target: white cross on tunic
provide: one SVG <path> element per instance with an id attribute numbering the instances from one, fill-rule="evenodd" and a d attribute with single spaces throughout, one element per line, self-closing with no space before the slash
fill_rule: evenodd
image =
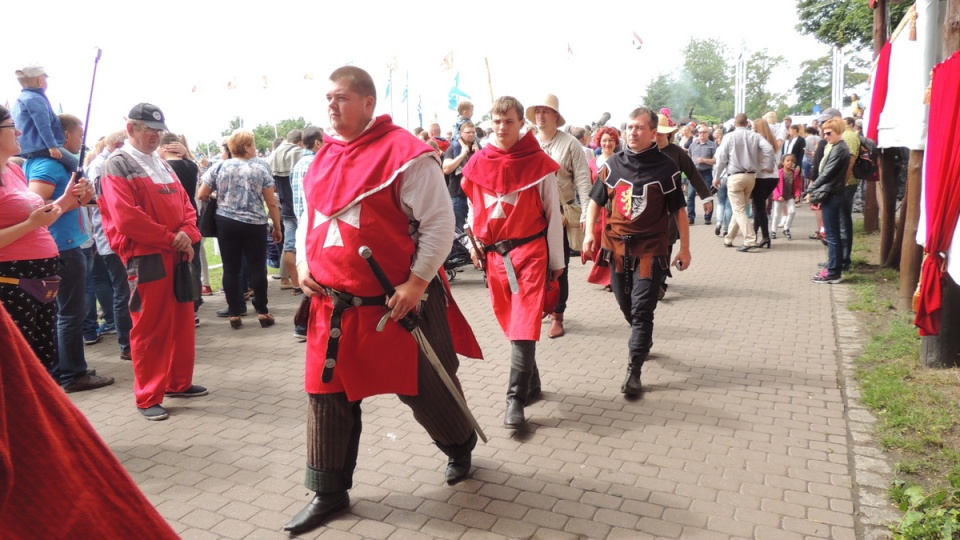
<path id="1" fill-rule="evenodd" d="M 490 214 L 489 219 L 495 219 L 500 218 L 504 219 L 508 216 L 505 211 L 504 204 L 516 206 L 518 198 L 518 192 L 514 192 L 506 195 L 498 194 L 495 196 L 484 194 L 484 204 L 485 208 L 489 208 L 494 207 Z"/>
<path id="2" fill-rule="evenodd" d="M 344 245 L 340 230 L 340 222 L 345 223 L 357 229 L 360 229 L 360 220 L 361 204 L 357 203 L 346 211 L 332 218 L 316 211 L 314 229 L 327 221 L 331 221 L 323 246 L 323 248 L 334 246 L 344 247 Z"/>

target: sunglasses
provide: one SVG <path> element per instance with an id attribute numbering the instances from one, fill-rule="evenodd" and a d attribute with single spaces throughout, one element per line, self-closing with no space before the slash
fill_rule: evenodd
<path id="1" fill-rule="evenodd" d="M 834 132 L 825 130 L 823 133 L 824 136 L 832 136 Z"/>

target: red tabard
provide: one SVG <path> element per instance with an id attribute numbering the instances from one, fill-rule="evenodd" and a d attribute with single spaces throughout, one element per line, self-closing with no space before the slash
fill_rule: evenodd
<path id="1" fill-rule="evenodd" d="M 408 280 L 416 246 L 409 233 L 409 220 L 399 204 L 404 171 L 415 158 L 434 150 L 392 123 L 383 115 L 361 137 L 349 142 L 328 138 L 303 181 L 308 207 L 306 249 L 311 276 L 321 285 L 360 296 L 376 296 L 386 294 L 366 262 L 358 253 L 360 246 L 369 246 L 392 284 L 397 285 Z M 412 336 L 397 323 L 389 322 L 381 333 L 375 329 L 386 308 L 378 306 L 352 307 L 343 312 L 337 365 L 330 383 L 321 382 L 334 302 L 327 296 L 317 296 L 311 304 L 311 329 L 308 335 L 305 386 L 308 393 L 346 393 L 349 400 L 353 401 L 381 393 L 417 394 L 418 347 Z"/>
<path id="2" fill-rule="evenodd" d="M 473 231 L 479 240 L 488 246 L 503 240 L 526 238 L 545 231 L 547 223 L 539 187 L 545 176 L 559 168 L 540 148 L 534 137 L 529 133 L 506 152 L 489 144 L 470 161 L 464 171 L 462 187 L 472 203 L 474 215 Z M 492 250 L 487 252 L 487 269 L 489 288 L 495 314 L 507 338 L 511 340 L 539 340 L 548 264 L 547 242 L 544 236 L 534 241 L 521 245 L 510 252 L 519 285 L 518 295 L 511 292 L 502 256 Z M 507 193 L 500 193 L 496 189 L 503 189 Z"/>

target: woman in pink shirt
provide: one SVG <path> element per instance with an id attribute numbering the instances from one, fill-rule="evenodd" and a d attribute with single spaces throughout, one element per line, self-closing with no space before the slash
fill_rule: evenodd
<path id="1" fill-rule="evenodd" d="M 56 275 L 59 267 L 58 248 L 47 228 L 60 217 L 62 211 L 57 204 L 46 204 L 40 196 L 30 191 L 23 170 L 9 159 L 21 152 L 18 138 L 20 134 L 8 109 L 0 106 L 0 301 L 14 320 L 38 357 L 49 371 L 57 363 L 56 336 L 56 323 L 57 305 L 55 301 L 55 292 L 58 285 Z"/>

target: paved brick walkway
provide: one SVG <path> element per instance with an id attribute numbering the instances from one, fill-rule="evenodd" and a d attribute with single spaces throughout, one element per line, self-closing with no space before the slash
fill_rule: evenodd
<path id="1" fill-rule="evenodd" d="M 494 319 L 479 273 L 470 269 L 453 280 L 453 290 L 484 347 L 486 362 L 464 361 L 460 373 L 468 400 L 491 441 L 476 448 L 472 479 L 450 488 L 443 481 L 444 457 L 394 396 L 379 396 L 363 403 L 364 429 L 350 510 L 306 538 L 516 538 L 852 539 L 864 535 L 857 514 L 851 437 L 830 287 L 809 282 L 825 249 L 806 238 L 814 224 L 806 207 L 799 209 L 793 241 L 777 240 L 772 250 L 746 254 L 727 249 L 702 221 L 692 229 L 693 267 L 677 276 L 657 312 L 654 353 L 644 370 L 644 398 L 629 402 L 618 392 L 625 368 L 627 329 L 611 295 L 584 281 L 589 267 L 571 266 L 572 295 L 567 314 L 567 336 L 537 346 L 545 398 L 527 409 L 529 429 L 514 434 L 502 427 L 509 347 Z M 249 317 L 237 332 L 212 314 L 224 305 L 223 295 L 211 297 L 201 311 L 196 382 L 212 389 L 208 398 L 169 400 L 170 420 L 154 423 L 143 420 L 134 407 L 130 364 L 119 361 L 114 337 L 87 348 L 89 365 L 118 380 L 111 388 L 71 395 L 156 506 L 184 538 L 285 538 L 280 527 L 310 499 L 303 482 L 305 397 L 302 388 L 304 346 L 293 341 L 291 320 L 297 301 L 271 280 L 271 306 L 280 324 L 263 330 Z"/>

